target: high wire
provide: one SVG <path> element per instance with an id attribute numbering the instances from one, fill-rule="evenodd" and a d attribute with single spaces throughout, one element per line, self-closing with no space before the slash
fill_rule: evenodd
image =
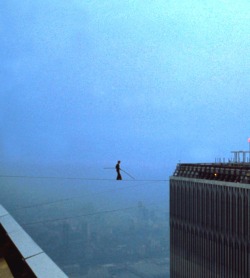
<path id="1" fill-rule="evenodd" d="M 0 178 L 7 178 L 26 179 L 50 179 L 69 180 L 76 180 L 95 181 L 112 181 L 116 182 L 118 180 L 114 179 L 95 178 L 71 177 L 67 177 L 49 176 L 31 176 L 25 175 L 0 175 Z M 164 182 L 169 180 L 161 179 L 136 179 L 130 180 L 130 179 L 128 180 L 123 180 L 118 182 L 126 181 L 130 181 L 128 182 L 135 181 L 133 182 L 140 181 L 144 182 L 149 181 L 147 182 L 155 181 L 159 181 Z"/>
<path id="2" fill-rule="evenodd" d="M 134 180 L 136 180 L 133 176 L 126 171 L 120 168 L 120 172 L 121 170 L 123 172 Z M 106 167 L 102 169 L 109 170 L 107 169 L 112 169 L 112 170 L 116 168 L 113 167 Z"/>
<path id="3" fill-rule="evenodd" d="M 138 207 L 138 205 L 136 206 L 132 206 L 124 208 L 108 210 L 104 210 L 92 213 L 84 214 L 73 216 L 44 220 L 34 222 L 26 223 L 22 223 L 22 225 L 26 226 L 40 224 L 49 222 L 53 222 L 66 220 L 71 219 L 95 215 L 120 211 L 123 211 L 133 209 Z M 75 199 L 82 198 L 81 196 L 76 196 L 78 197 L 67 198 L 56 200 L 49 202 L 45 202 L 37 204 L 25 206 L 23 207 L 18 207 L 12 211 L 18 211 L 19 213 L 20 210 L 27 209 L 44 206 L 58 203 L 67 202 Z M 170 181 L 168 180 L 135 180 L 138 181 L 142 181 L 146 182 L 144 184 L 140 184 L 123 187 L 119 187 L 116 189 L 112 189 L 103 191 L 99 191 L 93 194 L 93 193 L 88 195 L 95 195 L 114 191 L 128 189 L 133 188 L 144 185 L 149 185 L 150 183 L 163 182 Z M 78 179 L 85 180 L 111 180 L 109 179 L 92 179 L 69 177 L 61 177 L 29 176 L 5 176 L 1 175 L 0 177 L 22 178 L 31 178 L 36 179 L 43 178 L 50 179 L 48 178 L 57 179 L 69 179 L 74 180 Z M 119 183 L 121 182 L 120 180 Z"/>
<path id="4" fill-rule="evenodd" d="M 58 218 L 44 220 L 32 222 L 25 223 L 21 223 L 21 225 L 26 226 L 36 225 L 41 224 L 62 221 L 78 218 L 84 217 L 97 215 L 111 213 L 122 211 L 129 210 L 133 209 L 138 208 L 138 205 L 134 206 L 132 206 L 123 208 L 108 210 L 103 210 L 96 212 L 84 214 L 77 215 L 73 216 Z M 159 204 L 150 203 L 152 204 L 147 205 L 147 207 L 150 206 L 154 206 Z"/>
<path id="5" fill-rule="evenodd" d="M 53 179 L 70 180 L 101 181 L 114 181 L 118 182 L 114 179 L 99 179 L 76 177 L 71 177 L 39 176 L 34 176 L 14 175 L 0 175 L 0 178 L 17 178 L 38 179 Z M 166 182 L 170 180 L 166 179 L 168 180 L 152 179 L 145 179 L 143 180 L 123 180 L 123 181 L 144 182 L 146 182 L 142 184 L 138 184 L 124 187 L 119 187 L 115 189 L 112 189 L 103 191 L 99 191 L 95 193 L 89 194 L 87 195 L 94 195 L 106 193 L 110 192 L 138 187 L 139 186 L 148 185 L 151 183 Z M 86 197 L 86 195 L 82 196 L 80 196 L 60 199 L 48 202 L 39 203 L 16 208 L 11 211 L 20 212 L 21 212 L 21 210 L 34 208 L 61 203 L 67 202 L 84 197 Z M 118 211 L 135 208 L 134 207 L 131 207 L 123 209 L 118 209 L 107 211 L 100 212 L 77 216 L 73 216 L 67 219 L 75 218 L 84 216 L 93 215 L 101 213 L 105 213 Z M 61 219 L 54 219 L 56 220 L 54 221 L 58 221 Z M 50 221 L 49 222 L 53 221 L 55 220 L 48 220 Z M 120 183 L 121 181 L 117 181 Z M 37 222 L 33 223 L 36 224 Z"/>
<path id="6" fill-rule="evenodd" d="M 86 195 L 82 196 L 80 196 L 68 198 L 60 199 L 48 202 L 44 202 L 31 205 L 30 205 L 19 207 L 14 208 L 12 211 L 19 212 L 22 210 L 27 209 L 40 207 L 48 205 L 52 205 L 54 204 L 66 202 L 82 198 L 82 197 L 86 197 Z M 87 194 L 91 196 L 96 195 L 111 192 L 123 190 L 133 188 L 137 188 L 135 187 L 146 185 L 150 185 L 151 181 L 149 184 L 148 180 L 146 183 L 129 186 L 116 188 L 117 189 L 112 189 L 101 191 L 100 191 L 93 193 L 92 193 Z M 159 180 L 155 181 L 153 182 L 159 182 Z"/>

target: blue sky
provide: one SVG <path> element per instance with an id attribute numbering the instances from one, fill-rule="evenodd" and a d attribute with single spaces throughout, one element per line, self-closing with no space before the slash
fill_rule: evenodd
<path id="1" fill-rule="evenodd" d="M 172 169 L 178 161 L 187 162 L 213 162 L 216 156 L 230 158 L 230 151 L 237 149 L 248 149 L 247 139 L 250 135 L 249 127 L 250 47 L 250 5 L 248 1 L 213 0 L 209 1 L 139 0 L 130 1 L 104 0 L 83 1 L 77 0 L 32 1 L 2 0 L 0 4 L 0 64 L 1 91 L 0 114 L 0 152 L 2 164 L 27 163 L 39 165 L 66 165 L 99 168 L 114 165 L 119 158 L 124 168 L 137 173 L 153 172 L 161 178 L 166 174 L 165 169 Z"/>

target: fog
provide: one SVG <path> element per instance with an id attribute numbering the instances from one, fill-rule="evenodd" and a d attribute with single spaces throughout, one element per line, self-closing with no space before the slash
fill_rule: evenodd
<path id="1" fill-rule="evenodd" d="M 154 180 L 138 180 L 128 179 L 116 182 L 115 168 L 112 172 L 114 179 L 90 179 L 71 176 L 65 176 L 41 177 L 37 176 L 1 177 L 1 189 L 0 202 L 39 245 L 65 272 L 70 277 L 111 277 L 115 275 L 122 277 L 169 277 L 169 234 L 168 181 Z M 26 172 L 22 168 L 22 173 Z"/>
<path id="2" fill-rule="evenodd" d="M 250 4 L 246 1 L 211 1 L 204 3 L 195 0 L 175 1 L 171 0 L 89 1 L 74 0 L 36 1 L 3 0 L 0 4 L 0 59 L 1 100 L 0 105 L 0 155 L 1 159 L 0 180 L 1 191 L 0 201 L 51 257 L 72 277 L 103 277 L 117 274 L 134 277 L 148 271 L 146 264 L 155 270 L 155 277 L 168 273 L 168 180 L 178 162 L 211 162 L 219 158 L 227 160 L 231 158 L 230 151 L 248 149 L 248 100 L 250 82 L 249 73 L 250 63 L 249 56 Z M 135 180 L 123 173 L 123 181 L 116 181 L 115 169 L 103 169 L 115 167 L 117 160 L 121 160 L 121 168 L 133 176 Z M 109 247 L 104 242 L 112 242 Z"/>

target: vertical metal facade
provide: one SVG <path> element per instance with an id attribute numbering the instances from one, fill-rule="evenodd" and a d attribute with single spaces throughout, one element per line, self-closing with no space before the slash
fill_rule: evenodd
<path id="1" fill-rule="evenodd" d="M 208 180 L 196 179 L 184 177 L 170 177 L 170 278 L 180 278 L 184 277 L 197 278 L 215 277 L 236 278 L 250 277 L 250 230 L 249 223 L 250 209 L 249 205 L 250 193 L 250 186 L 246 184 Z"/>

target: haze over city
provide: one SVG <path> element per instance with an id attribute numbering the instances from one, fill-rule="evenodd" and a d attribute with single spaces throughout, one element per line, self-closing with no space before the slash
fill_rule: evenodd
<path id="1" fill-rule="evenodd" d="M 65 215 L 71 216 L 92 211 L 131 207 L 144 208 L 144 214 L 135 212 L 126 218 L 134 234 L 141 229 L 150 230 L 145 238 L 152 249 L 145 251 L 141 245 L 124 253 L 144 256 L 159 251 L 167 258 L 168 249 L 161 228 L 166 228 L 168 207 L 168 180 L 178 162 L 212 162 L 217 158 L 230 159 L 232 150 L 249 150 L 248 109 L 250 54 L 250 3 L 244 0 L 234 1 L 215 0 L 204 2 L 192 0 L 176 1 L 172 0 L 86 1 L 75 0 L 31 1 L 3 0 L 0 4 L 0 30 L 1 38 L 0 51 L 1 67 L 0 138 L 1 176 L 58 177 L 83 178 L 78 180 L 20 179 L 2 177 L 0 181 L 2 188 L 0 201 L 20 221 L 25 223 L 57 217 L 57 210 L 66 209 Z M 65 204 L 41 212 L 40 219 L 37 211 L 27 211 L 21 216 L 14 212 L 17 207 L 61 200 L 67 198 L 72 198 L 73 207 Z M 121 160 L 121 167 L 135 178 L 134 184 L 130 176 L 123 173 L 123 181 L 116 181 L 116 173 L 114 168 L 117 160 Z M 80 228 L 69 222 L 69 233 L 83 233 L 90 224 L 85 221 Z M 44 245 L 50 256 L 49 242 L 39 236 L 35 229 L 28 229 L 35 239 Z M 88 239 L 101 240 L 94 230 L 95 236 L 88 231 Z M 157 203 L 160 214 L 149 207 Z M 104 218 L 101 223 L 109 223 L 116 220 Z M 165 247 L 160 251 L 158 244 L 162 239 Z M 152 239 L 153 231 L 157 231 L 158 238 Z M 86 179 L 100 179 L 93 183 Z M 146 180 L 149 184 L 143 184 L 138 180 Z M 62 264 L 64 259 L 56 257 Z M 113 234 L 107 229 L 107 236 Z M 102 183 L 103 179 L 113 180 Z M 89 252 L 98 252 L 94 248 Z"/>

